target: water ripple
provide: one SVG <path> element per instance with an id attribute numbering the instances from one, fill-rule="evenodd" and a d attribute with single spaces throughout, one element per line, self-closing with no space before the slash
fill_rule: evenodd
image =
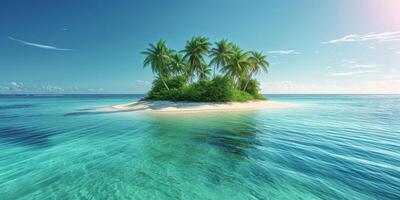
<path id="1" fill-rule="evenodd" d="M 0 110 L 16 109 L 30 108 L 36 106 L 33 104 L 13 104 L 11 105 L 0 105 Z"/>
<path id="2" fill-rule="evenodd" d="M 0 99 L 0 199 L 215 199 L 301 199 L 389 200 L 400 199 L 400 111 L 400 96 L 362 95 L 271 95 L 271 99 L 298 102 L 305 106 L 288 109 L 279 109 L 248 113 L 218 113 L 211 115 L 186 115 L 168 116 L 146 115 L 118 112 L 107 115 L 97 108 L 107 105 L 123 104 L 137 100 L 131 96 L 66 96 L 56 97 L 11 97 Z M 30 106 L 26 102 L 39 102 L 45 106 Z"/>

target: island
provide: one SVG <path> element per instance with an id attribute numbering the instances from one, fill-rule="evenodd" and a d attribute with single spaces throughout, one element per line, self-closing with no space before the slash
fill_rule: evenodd
<path id="1" fill-rule="evenodd" d="M 238 45 L 225 39 L 219 41 L 212 44 L 207 37 L 198 36 L 200 37 L 194 37 L 187 41 L 183 50 L 177 51 L 169 48 L 164 40 L 160 40 L 155 44 L 150 43 L 148 47 L 141 53 L 145 55 L 143 63 L 144 67 L 150 67 L 155 77 L 151 89 L 141 101 L 129 104 L 112 106 L 112 108 L 121 110 L 144 111 L 169 112 L 229 111 L 236 110 L 252 110 L 266 108 L 286 107 L 295 105 L 290 103 L 268 101 L 260 92 L 260 83 L 255 77 L 262 72 L 268 73 L 269 64 L 265 56 L 262 52 L 242 50 Z"/>

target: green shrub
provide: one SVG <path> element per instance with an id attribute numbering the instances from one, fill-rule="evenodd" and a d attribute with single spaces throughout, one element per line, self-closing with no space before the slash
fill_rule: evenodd
<path id="1" fill-rule="evenodd" d="M 165 78 L 164 80 L 168 86 L 170 90 L 168 91 L 163 83 L 161 78 L 158 78 L 153 81 L 152 87 L 151 89 L 145 98 L 145 99 L 154 100 L 172 100 L 171 98 L 175 99 L 179 99 L 182 95 L 182 88 L 186 86 L 187 84 L 187 77 L 185 76 L 174 76 L 176 77 L 169 78 Z M 173 95 L 177 95 L 176 97 Z"/>
<path id="2" fill-rule="evenodd" d="M 234 89 L 233 92 L 232 100 L 231 101 L 245 102 L 248 101 L 253 100 L 253 97 L 249 94 L 246 92 L 240 90 Z"/>
<path id="3" fill-rule="evenodd" d="M 254 99 L 265 100 L 266 98 L 261 94 L 260 93 L 260 84 L 258 80 L 254 79 L 242 78 L 244 79 L 240 79 L 239 84 L 239 88 L 242 89 L 246 88 L 245 91 L 246 92 L 251 95 Z M 247 83 L 247 88 L 246 86 Z"/>
<path id="4" fill-rule="evenodd" d="M 179 89 L 174 88 L 169 90 L 164 90 L 157 92 L 152 92 L 151 95 L 150 93 L 146 99 L 153 100 L 166 100 L 175 101 L 179 101 L 184 98 L 182 98 L 183 94 L 181 90 Z"/>
<path id="5" fill-rule="evenodd" d="M 167 79 L 166 82 L 167 83 L 169 88 L 172 89 L 177 88 L 175 89 L 179 89 L 187 85 L 188 80 L 187 76 L 181 75 L 179 76 L 177 76 L 170 78 Z"/>
<path id="6" fill-rule="evenodd" d="M 159 100 L 182 101 L 211 102 L 225 102 L 234 101 L 243 102 L 255 99 L 266 99 L 258 92 L 259 88 L 259 83 L 255 80 L 249 81 L 248 87 L 245 92 L 234 88 L 232 81 L 229 77 L 216 76 L 213 80 L 201 80 L 196 83 L 189 85 L 187 83 L 187 77 L 181 76 L 171 78 L 165 79 L 166 83 L 170 88 L 168 91 L 162 82 L 159 78 L 153 81 L 153 87 L 147 95 L 145 99 L 150 100 Z M 241 81 L 239 85 L 243 84 L 244 81 Z"/>
<path id="7" fill-rule="evenodd" d="M 191 92 L 191 100 L 197 101 L 210 102 L 224 102 L 231 101 L 233 96 L 233 92 L 234 88 L 233 87 L 232 82 L 230 79 L 226 77 L 217 76 L 212 80 L 203 80 L 193 85 L 193 89 L 189 92 Z"/>
<path id="8" fill-rule="evenodd" d="M 211 82 L 211 83 L 208 89 L 209 89 L 209 96 L 211 100 L 211 101 L 224 102 L 231 101 L 233 97 L 234 93 L 233 95 L 234 88 L 230 79 L 231 78 L 226 77 L 216 76 Z"/>

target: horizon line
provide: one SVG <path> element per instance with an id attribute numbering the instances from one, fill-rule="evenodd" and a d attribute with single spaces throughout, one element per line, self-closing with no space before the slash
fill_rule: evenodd
<path id="1" fill-rule="evenodd" d="M 51 96 L 64 95 L 144 95 L 147 93 L 0 93 L 0 95 L 6 95 L 10 96 L 15 95 L 47 95 Z M 400 93 L 262 93 L 262 95 L 400 95 Z"/>

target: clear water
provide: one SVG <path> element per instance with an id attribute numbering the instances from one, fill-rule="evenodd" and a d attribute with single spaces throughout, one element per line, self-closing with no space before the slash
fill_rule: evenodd
<path id="1" fill-rule="evenodd" d="M 312 199 L 391 200 L 400 199 L 400 96 L 392 95 L 269 95 L 270 99 L 302 103 L 300 107 L 251 112 L 237 112 L 210 114 L 155 115 L 120 112 L 108 113 L 94 112 L 90 109 L 100 106 L 132 102 L 142 97 L 135 95 L 110 95 L 106 96 L 84 95 L 63 96 L 0 96 L 0 199 L 191 199 L 289 199 Z"/>

